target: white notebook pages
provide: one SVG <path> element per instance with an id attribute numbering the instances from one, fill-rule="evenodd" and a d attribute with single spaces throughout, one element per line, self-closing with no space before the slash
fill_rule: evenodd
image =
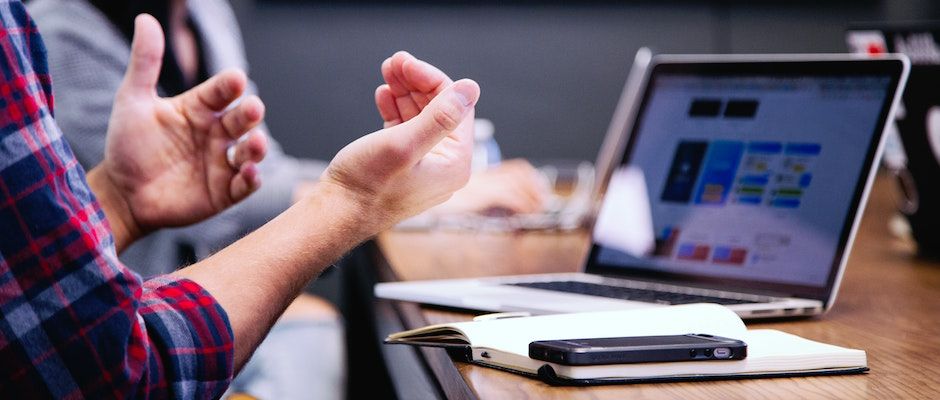
<path id="1" fill-rule="evenodd" d="M 561 380 L 622 380 L 626 381 L 661 380 L 672 378 L 712 378 L 729 377 L 806 375 L 860 372 L 867 370 L 866 352 L 817 342 L 779 331 L 762 329 L 749 330 L 735 313 L 720 305 L 708 304 L 694 304 L 644 309 L 565 314 L 463 322 L 435 325 L 390 335 L 385 342 L 446 347 L 470 347 L 471 362 L 530 375 L 538 374 L 538 369 L 548 365 Z M 528 358 L 528 346 L 531 341 L 657 335 L 681 335 L 690 333 L 707 334 L 742 340 L 748 345 L 747 356 L 744 360 L 724 360 L 577 366 L 569 366 Z"/>

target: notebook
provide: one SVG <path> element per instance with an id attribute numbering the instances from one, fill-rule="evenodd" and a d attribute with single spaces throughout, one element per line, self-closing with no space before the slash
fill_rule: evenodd
<path id="1" fill-rule="evenodd" d="M 725 307 L 712 304 L 692 304 L 659 308 L 550 315 L 440 324 L 393 334 L 386 339 L 386 343 L 444 347 L 462 353 L 466 361 L 540 379 L 550 384 L 573 385 L 777 377 L 862 373 L 868 370 L 866 352 L 813 341 L 780 331 L 766 329 L 748 330 L 736 314 Z M 632 336 L 676 335 L 701 333 L 742 340 L 748 345 L 747 356 L 744 360 L 724 360 L 577 366 L 564 365 L 528 358 L 528 346 L 531 341 Z"/>
<path id="2" fill-rule="evenodd" d="M 656 55 L 641 72 L 641 79 L 631 75 L 610 127 L 618 152 L 608 157 L 611 173 L 601 175 L 603 195 L 592 233 L 593 246 L 583 265 L 583 272 L 381 283 L 374 290 L 378 297 L 475 310 L 556 313 L 610 310 L 707 302 L 726 305 L 743 318 L 819 315 L 833 306 L 874 175 L 886 125 L 892 119 L 910 67 L 906 56 L 885 55 L 875 58 L 847 55 Z"/>

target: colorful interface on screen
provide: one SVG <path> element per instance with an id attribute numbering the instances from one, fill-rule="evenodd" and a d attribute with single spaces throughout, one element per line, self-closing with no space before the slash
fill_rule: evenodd
<path id="1" fill-rule="evenodd" d="M 851 208 L 851 202 L 873 135 L 880 133 L 879 118 L 891 78 L 878 76 L 848 77 L 708 77 L 685 75 L 664 75 L 655 79 L 630 157 L 630 167 L 641 170 L 646 183 L 656 242 L 649 254 L 630 254 L 603 246 L 597 258 L 602 264 L 687 274 L 824 287 L 837 250 L 840 235 Z M 631 221 L 605 221 L 630 225 Z"/>

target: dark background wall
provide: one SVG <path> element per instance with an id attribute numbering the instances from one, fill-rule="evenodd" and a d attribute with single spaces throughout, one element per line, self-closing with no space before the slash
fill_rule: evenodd
<path id="1" fill-rule="evenodd" d="M 506 157 L 525 157 L 538 161 L 569 159 L 594 160 L 636 49 L 648 45 L 658 52 L 691 53 L 845 52 L 844 31 L 849 22 L 940 19 L 940 2 L 929 0 L 792 0 L 716 1 L 642 0 L 611 2 L 552 2 L 520 1 L 508 3 L 493 1 L 353 2 L 233 0 L 242 26 L 253 76 L 268 107 L 268 122 L 273 134 L 292 155 L 328 159 L 350 140 L 381 127 L 373 102 L 374 88 L 381 83 L 379 64 L 396 50 L 404 49 L 442 68 L 452 76 L 476 78 L 484 92 L 476 115 L 493 120 L 497 139 Z"/>

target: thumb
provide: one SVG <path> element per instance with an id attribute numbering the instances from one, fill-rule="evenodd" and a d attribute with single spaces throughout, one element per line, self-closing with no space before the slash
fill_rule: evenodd
<path id="1" fill-rule="evenodd" d="M 159 78 L 164 50 L 164 34 L 158 21 L 153 17 L 147 14 L 141 14 L 136 17 L 134 34 L 132 42 L 129 64 L 124 78 L 123 89 L 139 93 L 152 93 L 155 89 Z"/>
<path id="2" fill-rule="evenodd" d="M 435 97 L 415 118 L 389 129 L 397 136 L 396 141 L 400 140 L 405 149 L 409 149 L 413 158 L 421 158 L 450 133 L 456 130 L 473 109 L 480 96 L 480 88 L 474 80 L 464 79 L 452 84 Z"/>

